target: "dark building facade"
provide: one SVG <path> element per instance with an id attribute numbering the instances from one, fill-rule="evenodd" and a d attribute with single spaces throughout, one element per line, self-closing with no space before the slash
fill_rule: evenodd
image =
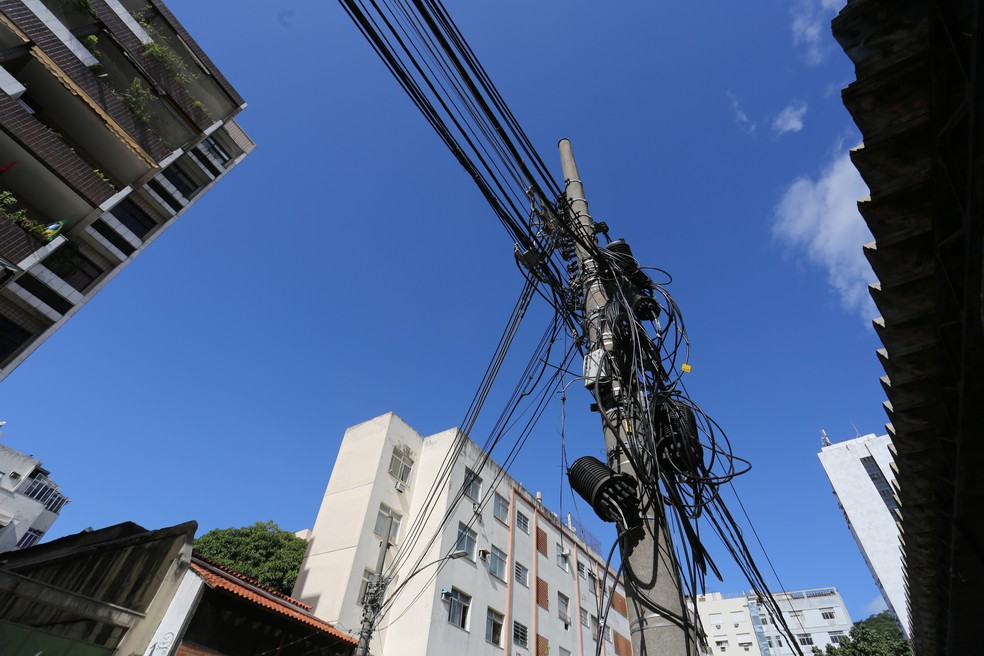
<path id="1" fill-rule="evenodd" d="M 0 376 L 1 380 L 255 146 L 234 119 L 246 103 L 160 0 L 0 0 Z"/>
<path id="2" fill-rule="evenodd" d="M 984 521 L 980 518 L 984 492 L 984 319 L 984 132 L 981 128 L 984 57 L 981 41 L 984 16 L 981 3 L 968 0 L 850 0 L 833 22 L 833 33 L 855 66 L 857 79 L 844 90 L 843 99 L 864 137 L 864 146 L 853 151 L 852 158 L 871 192 L 858 206 L 876 241 L 864 248 L 878 280 L 870 290 L 881 315 L 873 324 L 884 346 L 877 353 L 886 373 L 882 380 L 894 453 L 900 533 L 914 653 L 918 656 L 954 656 L 981 652 L 977 610 L 984 601 Z"/>

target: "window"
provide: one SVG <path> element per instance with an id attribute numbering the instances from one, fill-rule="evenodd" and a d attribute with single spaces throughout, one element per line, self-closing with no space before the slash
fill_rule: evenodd
<path id="1" fill-rule="evenodd" d="M 508 525 L 509 506 L 509 502 L 506 498 L 495 492 L 494 498 L 493 509 L 494 517 L 503 523 Z"/>
<path id="2" fill-rule="evenodd" d="M 860 461 L 883 501 L 890 512 L 894 516 L 896 505 L 892 488 L 876 462 L 872 456 L 861 457 Z"/>
<path id="3" fill-rule="evenodd" d="M 389 473 L 396 479 L 404 484 L 408 484 L 412 470 L 413 462 L 408 451 L 398 448 L 394 448 L 389 468 Z"/>
<path id="4" fill-rule="evenodd" d="M 32 546 L 38 542 L 44 534 L 44 532 L 31 528 L 29 528 L 16 544 L 17 548 L 27 548 Z"/>
<path id="5" fill-rule="evenodd" d="M 821 613 L 822 619 L 827 620 L 834 620 L 836 616 L 835 613 L 834 608 L 821 608 Z"/>
<path id="6" fill-rule="evenodd" d="M 778 648 L 782 648 L 783 646 L 783 641 L 781 637 L 782 636 L 776 636 L 775 639 L 776 639 L 776 643 Z"/>
<path id="7" fill-rule="evenodd" d="M 581 579 L 585 579 L 587 574 L 586 566 L 583 562 L 579 562 L 577 566 L 578 573 Z"/>
<path id="8" fill-rule="evenodd" d="M 467 630 L 468 613 L 470 605 L 471 597 L 452 587 L 452 589 L 448 596 L 448 622 L 453 625 L 463 629 Z"/>
<path id="9" fill-rule="evenodd" d="M 110 210 L 110 214 L 114 217 L 128 229 L 138 238 L 141 239 L 157 225 L 155 221 L 132 200 L 125 197 L 122 201 Z"/>
<path id="10" fill-rule="evenodd" d="M 744 611 L 731 611 L 730 616 L 731 622 L 736 625 L 740 623 L 745 621 L 745 615 Z"/>
<path id="11" fill-rule="evenodd" d="M 199 186 L 196 182 L 176 165 L 173 165 L 163 170 L 164 177 L 186 198 L 192 198 Z"/>
<path id="12" fill-rule="evenodd" d="M 771 619 L 768 615 L 765 615 L 761 616 L 761 624 L 763 625 L 767 625 L 771 623 Z"/>
<path id="13" fill-rule="evenodd" d="M 381 504 L 377 516 L 374 529 L 374 533 L 378 536 L 382 537 L 386 529 L 386 525 L 389 518 L 392 517 L 392 524 L 389 537 L 390 543 L 396 543 L 398 539 L 400 526 L 402 515 L 401 515 L 385 504 Z"/>
<path id="14" fill-rule="evenodd" d="M 599 626 L 598 619 L 595 615 L 591 615 L 590 620 L 591 624 L 592 636 L 594 640 L 599 640 Z"/>
<path id="15" fill-rule="evenodd" d="M 729 646 L 729 641 L 726 636 L 718 635 L 714 639 L 714 643 L 720 652 L 725 652 Z"/>
<path id="16" fill-rule="evenodd" d="M 536 604 L 549 611 L 549 587 L 548 582 L 538 577 L 536 578 Z"/>
<path id="17" fill-rule="evenodd" d="M 801 646 L 810 646 L 814 644 L 812 637 L 812 635 L 808 634 L 797 634 L 797 640 Z"/>
<path id="18" fill-rule="evenodd" d="M 558 656 L 571 656 L 571 652 L 563 647 L 559 647 L 558 650 L 559 648 Z"/>
<path id="19" fill-rule="evenodd" d="M 742 648 L 742 650 L 747 652 L 750 651 L 752 644 L 751 634 L 747 633 L 739 633 L 736 638 L 737 638 L 738 647 Z"/>
<path id="20" fill-rule="evenodd" d="M 517 511 L 516 516 L 516 525 L 518 529 L 527 534 L 529 534 L 530 530 L 529 519 L 526 515 L 521 512 Z"/>
<path id="21" fill-rule="evenodd" d="M 580 607 L 580 622 L 583 627 L 589 627 L 588 612 L 584 607 Z"/>
<path id="22" fill-rule="evenodd" d="M 548 540 L 546 532 L 542 529 L 538 528 L 536 530 L 536 548 L 539 553 L 544 556 L 548 556 Z"/>
<path id="23" fill-rule="evenodd" d="M 558 592 L 557 596 L 558 616 L 565 624 L 570 624 L 570 617 L 569 598 L 562 593 Z"/>
<path id="24" fill-rule="evenodd" d="M 790 613 L 790 617 L 794 620 L 798 622 L 801 622 L 804 616 L 802 611 L 791 611 Z"/>
<path id="25" fill-rule="evenodd" d="M 564 548 L 559 542 L 556 546 L 556 561 L 558 566 L 566 572 L 568 569 L 568 561 L 570 550 Z"/>
<path id="26" fill-rule="evenodd" d="M 502 646 L 502 632 L 504 620 L 504 615 L 488 607 L 487 613 L 486 632 L 486 641 L 497 646 Z"/>
<path id="27" fill-rule="evenodd" d="M 528 631 L 528 627 L 518 622 L 514 621 L 513 630 L 513 643 L 517 646 L 528 648 L 528 640 L 529 636 Z"/>
<path id="28" fill-rule="evenodd" d="M 502 581 L 506 581 L 506 554 L 496 546 L 492 545 L 489 563 L 489 570 L 491 574 Z"/>
<path id="29" fill-rule="evenodd" d="M 515 569 L 515 580 L 525 586 L 529 587 L 529 569 L 524 565 L 516 561 L 514 571 Z"/>
<path id="30" fill-rule="evenodd" d="M 77 250 L 63 244 L 50 256 L 43 261 L 44 265 L 79 292 L 84 294 L 103 273 L 102 269 L 90 259 Z"/>
<path id="31" fill-rule="evenodd" d="M 470 469 L 466 468 L 465 473 L 465 480 L 463 488 L 465 495 L 477 502 L 481 500 L 481 489 L 482 479 Z"/>
<path id="32" fill-rule="evenodd" d="M 611 642 L 613 641 L 612 628 L 606 624 L 604 628 L 604 633 L 605 641 Z"/>
<path id="33" fill-rule="evenodd" d="M 467 553 L 470 560 L 474 561 L 477 541 L 477 536 L 476 532 L 463 523 L 459 523 L 458 536 L 457 538 L 456 549 Z"/>
<path id="34" fill-rule="evenodd" d="M 830 631 L 829 634 L 829 638 L 831 643 L 836 645 L 840 643 L 844 636 L 844 631 Z"/>
<path id="35" fill-rule="evenodd" d="M 366 595 L 370 581 L 374 573 L 373 570 L 368 569 L 364 569 L 362 580 L 361 580 L 356 602 L 360 606 L 364 604 Z"/>
<path id="36" fill-rule="evenodd" d="M 231 159 L 231 157 L 219 143 L 213 137 L 208 137 L 201 142 L 201 146 L 205 148 L 208 152 L 221 161 L 223 164 Z"/>
<path id="37" fill-rule="evenodd" d="M 591 593 L 596 595 L 597 581 L 596 576 L 593 571 L 589 570 L 587 575 Z"/>
<path id="38" fill-rule="evenodd" d="M 772 638 L 767 636 L 766 638 L 767 646 L 770 648 L 774 648 L 774 646 Z"/>

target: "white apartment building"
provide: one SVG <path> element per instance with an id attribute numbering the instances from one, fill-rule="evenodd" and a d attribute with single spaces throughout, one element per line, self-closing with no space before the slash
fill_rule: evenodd
<path id="1" fill-rule="evenodd" d="M 595 654 L 598 641 L 605 656 L 628 656 L 632 652 L 624 591 L 611 572 L 604 572 L 604 558 L 484 454 L 479 446 L 453 429 L 424 438 L 391 412 L 346 430 L 294 589 L 294 597 L 312 606 L 314 615 L 356 636 L 362 621 L 361 599 L 376 564 L 388 519 L 393 517 L 392 542 L 384 560 L 388 569 L 399 560 L 385 597 L 392 599 L 381 618 L 370 646 L 376 656 L 423 656 L 429 654 L 589 656 Z M 417 541 L 410 530 L 424 514 L 427 500 L 435 504 Z M 445 465 L 450 467 L 450 483 L 439 487 L 434 484 Z M 458 440 L 464 440 L 459 458 L 447 459 Z M 611 606 L 604 629 L 599 621 L 610 598 Z M 463 489 L 465 498 L 452 510 L 452 502 Z M 467 555 L 452 559 L 446 556 L 460 550 Z M 447 513 L 449 521 L 439 531 L 439 525 Z"/>
<path id="2" fill-rule="evenodd" d="M 826 443 L 819 454 L 819 458 L 854 537 L 884 599 L 906 636 L 910 638 L 909 617 L 904 579 L 896 500 L 890 481 L 894 480 L 891 440 L 887 435 L 876 437 L 873 433 L 865 436 L 835 444 Z"/>
<path id="3" fill-rule="evenodd" d="M 791 656 L 800 652 L 809 655 L 815 646 L 823 650 L 827 644 L 838 644 L 850 631 L 852 620 L 840 595 L 834 588 L 773 593 L 774 597 L 790 630 L 794 644 L 790 644 L 790 637 L 780 630 L 775 618 L 754 594 L 723 595 L 719 592 L 697 596 L 697 611 L 707 638 L 708 654 L 729 654 L 741 656 Z"/>
<path id="4" fill-rule="evenodd" d="M 61 494 L 59 486 L 48 478 L 49 472 L 42 467 L 40 460 L 0 445 L 0 552 L 29 547 L 38 542 L 56 520 L 61 509 L 69 500 Z"/>

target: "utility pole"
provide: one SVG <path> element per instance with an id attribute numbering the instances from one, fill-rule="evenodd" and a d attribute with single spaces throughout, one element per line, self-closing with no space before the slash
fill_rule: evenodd
<path id="1" fill-rule="evenodd" d="M 386 553 L 390 544 L 390 538 L 393 522 L 393 518 L 391 514 L 387 519 L 385 531 L 382 537 L 375 571 L 367 586 L 363 604 L 362 626 L 360 631 L 358 644 L 354 656 L 368 656 L 371 638 L 380 613 L 387 583 L 387 579 L 383 575 Z"/>
<path id="2" fill-rule="evenodd" d="M 621 558 L 626 567 L 626 592 L 628 601 L 634 656 L 695 656 L 696 642 L 681 625 L 678 618 L 686 617 L 672 544 L 666 524 L 665 505 L 662 498 L 648 500 L 653 516 L 647 517 L 621 541 Z M 587 337 L 586 358 L 594 358 L 594 364 L 601 367 L 599 355 L 615 353 L 619 347 L 615 326 L 607 325 L 602 316 L 611 294 L 606 287 L 605 268 L 583 244 L 597 245 L 594 222 L 591 218 L 569 140 L 563 139 L 558 143 L 566 188 L 566 197 L 571 216 L 571 228 L 577 236 L 575 249 L 583 295 Z M 637 478 L 633 466 L 619 445 L 652 437 L 639 430 L 633 417 L 624 416 L 620 405 L 613 403 L 611 407 L 597 407 L 603 415 L 604 439 L 611 469 Z M 622 391 L 630 388 L 619 380 Z M 610 371 L 612 377 L 620 376 L 618 371 Z M 604 385 L 599 374 L 596 385 Z"/>

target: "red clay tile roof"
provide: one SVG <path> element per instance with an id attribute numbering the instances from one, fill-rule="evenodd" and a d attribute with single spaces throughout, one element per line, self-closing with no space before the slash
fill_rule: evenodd
<path id="1" fill-rule="evenodd" d="M 323 631 L 339 639 L 357 645 L 356 639 L 341 632 L 330 625 L 306 612 L 308 606 L 279 592 L 273 591 L 230 569 L 205 560 L 196 555 L 191 564 L 192 569 L 201 576 L 207 585 L 214 589 L 221 589 L 245 599 L 257 605 L 287 616 Z"/>
<path id="2" fill-rule="evenodd" d="M 293 598 L 288 595 L 270 587 L 216 561 L 195 552 L 193 554 L 194 559 L 200 561 L 232 576 L 277 597 L 310 611 L 311 606 Z"/>

